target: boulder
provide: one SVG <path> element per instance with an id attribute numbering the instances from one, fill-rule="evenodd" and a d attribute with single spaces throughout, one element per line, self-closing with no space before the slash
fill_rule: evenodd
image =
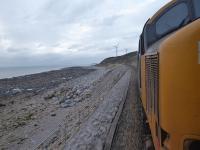
<path id="1" fill-rule="evenodd" d="M 74 106 L 76 104 L 74 100 L 72 99 L 68 99 L 64 101 L 65 102 L 60 104 L 62 108 L 65 108 Z"/>
<path id="2" fill-rule="evenodd" d="M 12 90 L 12 94 L 22 93 L 21 92 L 23 91 L 21 89 L 17 88 L 13 89 Z"/>
<path id="3" fill-rule="evenodd" d="M 51 116 L 54 116 L 52 117 L 56 116 L 56 113 L 51 113 Z"/>
<path id="4" fill-rule="evenodd" d="M 6 105 L 5 104 L 1 104 L 0 102 L 0 107 L 5 107 Z"/>

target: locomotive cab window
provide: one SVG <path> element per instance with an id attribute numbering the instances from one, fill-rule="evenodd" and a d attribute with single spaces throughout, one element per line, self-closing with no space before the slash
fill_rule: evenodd
<path id="1" fill-rule="evenodd" d="M 160 36 L 164 35 L 171 32 L 187 23 L 188 19 L 188 9 L 186 4 L 185 3 L 181 3 L 173 7 L 168 11 L 161 16 L 156 23 L 156 34 Z"/>
<path id="2" fill-rule="evenodd" d="M 193 0 L 194 9 L 195 13 L 195 17 L 196 19 L 200 17 L 200 0 Z"/>
<path id="3" fill-rule="evenodd" d="M 139 51 L 140 55 L 143 55 L 144 53 L 144 44 L 143 35 L 140 36 L 139 45 Z"/>
<path id="4" fill-rule="evenodd" d="M 190 17 L 189 12 L 188 3 L 184 2 L 179 2 L 167 8 L 154 20 L 149 24 L 147 26 L 146 30 L 144 31 L 146 42 L 147 47 L 149 47 L 156 42 L 165 36 L 182 27 L 189 23 L 191 18 Z"/>

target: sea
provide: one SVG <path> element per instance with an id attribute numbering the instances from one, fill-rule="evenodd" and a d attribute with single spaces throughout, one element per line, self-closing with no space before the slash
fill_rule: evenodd
<path id="1" fill-rule="evenodd" d="M 32 66 L 30 67 L 0 67 L 0 79 L 9 78 L 21 76 L 32 74 L 44 72 L 54 70 L 58 70 L 66 67 L 56 66 Z"/>

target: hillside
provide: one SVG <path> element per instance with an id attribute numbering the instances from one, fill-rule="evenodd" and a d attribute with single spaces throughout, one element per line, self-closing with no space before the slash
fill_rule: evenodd
<path id="1" fill-rule="evenodd" d="M 105 59 L 101 62 L 100 63 L 99 65 L 101 66 L 105 65 L 114 64 L 132 64 L 136 62 L 137 55 L 137 51 L 134 52 L 133 52 L 120 56 L 114 57 L 110 57 Z"/>

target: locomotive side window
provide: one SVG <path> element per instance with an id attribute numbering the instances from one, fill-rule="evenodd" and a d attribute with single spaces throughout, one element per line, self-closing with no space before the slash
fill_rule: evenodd
<path id="1" fill-rule="evenodd" d="M 186 20 L 187 22 L 188 14 L 188 8 L 186 4 L 185 3 L 181 3 L 177 5 L 176 5 L 168 11 L 161 16 L 156 23 L 156 33 L 160 36 L 161 36 L 173 31 L 178 28 L 185 24 Z"/>
<path id="2" fill-rule="evenodd" d="M 193 0 L 193 2 L 195 10 L 195 18 L 199 18 L 200 16 L 200 0 Z"/>

